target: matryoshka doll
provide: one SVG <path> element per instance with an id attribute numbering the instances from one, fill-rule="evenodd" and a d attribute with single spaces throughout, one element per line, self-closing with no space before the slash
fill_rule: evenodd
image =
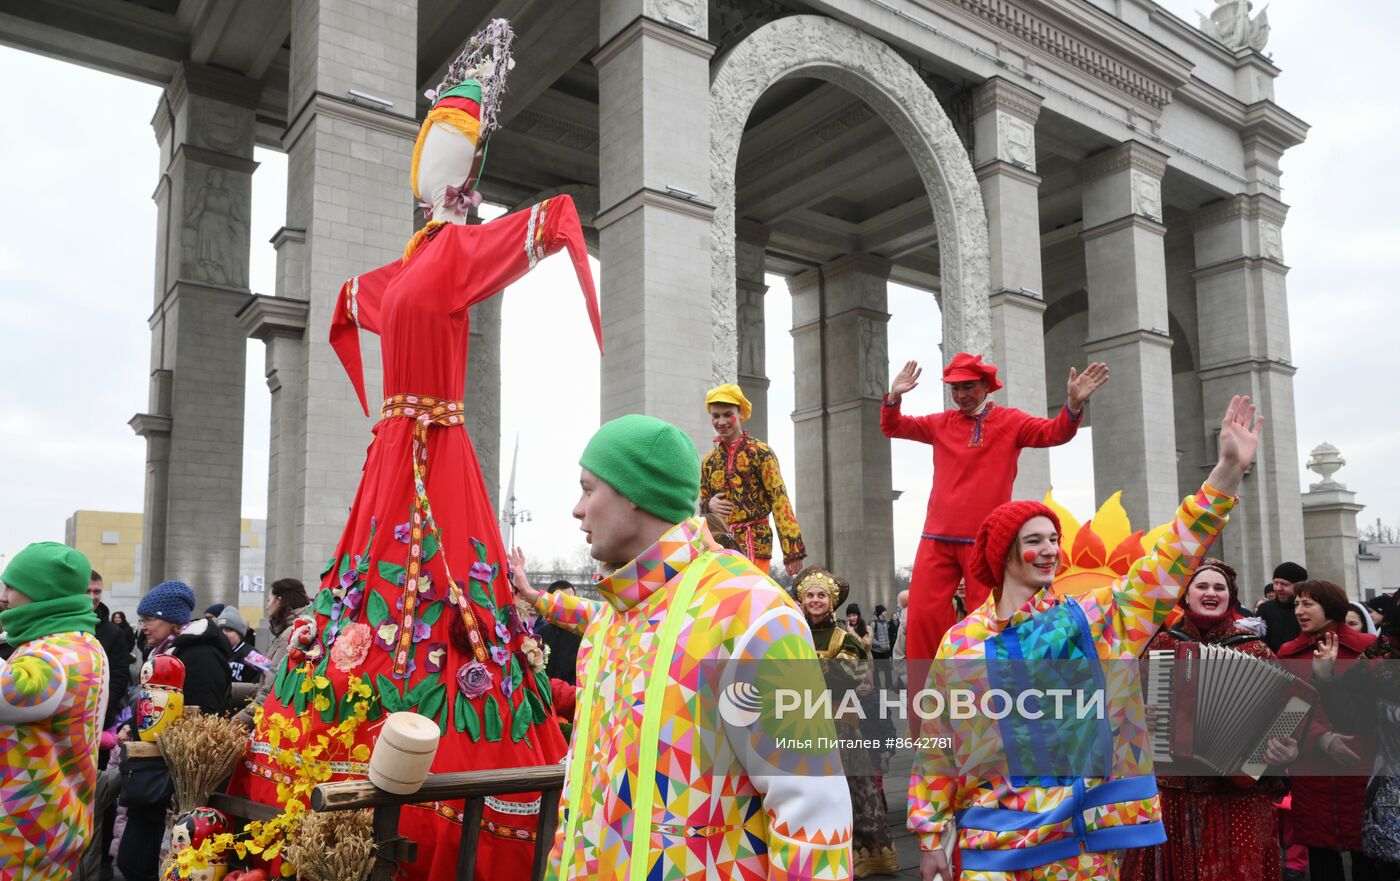
<path id="1" fill-rule="evenodd" d="M 153 657 L 143 665 L 140 677 L 139 698 L 136 711 L 136 721 L 140 740 L 151 742 L 183 713 L 183 687 L 185 676 L 185 668 L 182 662 L 173 656 L 162 654 Z"/>
<path id="2" fill-rule="evenodd" d="M 221 811 L 206 807 L 198 807 L 176 818 L 171 828 L 171 852 L 173 856 L 188 847 L 199 847 L 213 836 L 231 831 L 228 819 Z M 191 881 L 221 881 L 228 872 L 227 859 L 222 856 L 211 859 L 208 868 L 195 870 L 189 877 Z"/>

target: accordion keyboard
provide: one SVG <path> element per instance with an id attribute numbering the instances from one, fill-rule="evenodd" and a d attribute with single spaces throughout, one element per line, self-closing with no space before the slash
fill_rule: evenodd
<path id="1" fill-rule="evenodd" d="M 1174 649 L 1152 651 L 1148 653 L 1148 672 L 1145 699 L 1147 706 L 1156 708 L 1148 723 L 1149 740 L 1155 763 L 1170 763 L 1171 729 L 1171 689 L 1175 655 Z"/>

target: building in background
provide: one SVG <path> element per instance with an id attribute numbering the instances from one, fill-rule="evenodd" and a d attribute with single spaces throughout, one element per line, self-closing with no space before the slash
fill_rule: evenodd
<path id="1" fill-rule="evenodd" d="M 65 544 L 85 553 L 94 569 L 103 576 L 106 592 L 104 600 L 111 611 L 123 611 L 135 625 L 136 608 L 142 595 L 150 587 L 142 573 L 142 539 L 145 518 L 138 512 L 122 512 L 79 510 L 69 517 L 65 526 Z M 250 627 L 260 627 L 264 609 L 266 520 L 245 518 L 240 521 L 239 570 L 237 592 L 239 609 Z M 167 578 L 189 580 L 202 604 L 197 612 L 213 601 L 210 596 L 216 595 L 209 585 L 200 584 L 192 577 L 173 571 Z"/>

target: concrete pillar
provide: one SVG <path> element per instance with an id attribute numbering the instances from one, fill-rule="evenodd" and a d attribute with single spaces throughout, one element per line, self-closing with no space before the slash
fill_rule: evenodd
<path id="1" fill-rule="evenodd" d="M 798 518 L 808 550 L 808 563 L 825 566 L 864 588 L 863 598 L 871 602 L 892 600 L 894 571 L 890 443 L 879 428 L 880 406 L 889 378 L 887 346 L 887 281 L 891 266 L 888 260 L 857 252 L 791 278 L 787 284 L 792 295 L 795 387 L 796 492 Z"/>
<path id="2" fill-rule="evenodd" d="M 503 298 L 497 295 L 477 304 L 469 310 L 470 332 L 465 397 L 467 427 L 492 505 L 499 513 L 500 477 L 500 448 L 501 434 L 500 419 L 501 397 L 500 364 Z"/>
<path id="3" fill-rule="evenodd" d="M 1101 498 L 1121 489 L 1131 522 L 1148 528 L 1169 521 L 1178 504 L 1171 365 L 1162 218 L 1161 181 L 1167 157 L 1132 140 L 1090 158 L 1082 164 L 1083 234 L 1087 281 L 1089 331 L 1084 350 L 1089 359 L 1107 362 L 1112 378 L 1088 404 L 1093 426 L 1095 488 Z"/>
<path id="4" fill-rule="evenodd" d="M 1306 551 L 1306 565 L 1310 578 L 1331 581 L 1343 587 L 1350 598 L 1361 600 L 1358 555 L 1360 543 L 1356 517 L 1365 506 L 1355 502 L 1356 494 L 1334 479 L 1333 474 L 1346 463 L 1337 448 L 1324 442 L 1313 450 L 1306 466 L 1323 478 L 1317 483 L 1310 484 L 1308 493 L 1302 494 L 1302 514 Z"/>
<path id="5" fill-rule="evenodd" d="M 1285 280 L 1288 268 L 1282 261 L 1281 232 L 1287 207 L 1266 195 L 1237 195 L 1205 207 L 1190 219 L 1194 237 L 1196 303 L 1199 327 L 1199 373 L 1202 390 L 1204 423 L 1201 427 L 1213 459 L 1219 417 L 1233 394 L 1250 394 L 1269 421 L 1254 465 L 1240 492 L 1244 501 L 1225 536 L 1227 554 L 1240 571 L 1244 583 L 1257 591 L 1279 561 L 1298 558 L 1304 536 L 1304 514 L 1299 502 L 1300 486 L 1290 344 Z"/>
<path id="6" fill-rule="evenodd" d="M 294 0 L 292 11 L 290 105 L 297 112 L 282 140 L 288 155 L 287 229 L 304 231 L 304 241 L 279 250 L 279 296 L 305 302 L 307 328 L 301 341 L 269 356 L 286 392 L 294 375 L 301 391 L 273 411 L 279 446 L 278 480 L 269 484 L 268 543 L 276 550 L 276 577 L 295 576 L 313 585 L 344 528 L 347 510 L 358 483 L 382 391 L 378 338 L 362 335 L 365 386 L 372 416 L 364 418 L 349 381 L 328 342 L 328 330 L 338 291 L 345 279 L 398 259 L 413 229 L 413 208 L 408 169 L 417 128 L 416 0 Z M 375 58 L 361 57 L 352 47 L 374 45 Z M 386 103 L 349 96 L 352 89 Z"/>
<path id="7" fill-rule="evenodd" d="M 974 163 L 988 217 L 993 357 L 1006 388 L 999 394 L 1005 403 L 1037 416 L 1047 415 L 1062 402 L 1047 402 L 1045 395 L 1044 300 L 1041 263 L 1039 211 L 1034 129 L 1042 101 L 1041 97 L 996 76 L 973 91 Z M 1049 455 L 1046 449 L 1026 449 L 1021 453 L 1013 498 L 1041 499 L 1050 485 Z"/>
<path id="8" fill-rule="evenodd" d="M 770 230 L 762 225 L 740 219 L 737 223 L 736 238 L 736 318 L 738 345 L 738 383 L 754 407 L 747 427 L 754 436 L 767 441 L 769 428 L 768 392 L 770 381 L 766 373 L 765 314 L 764 298 L 768 288 L 765 282 L 765 250 Z"/>
<path id="9" fill-rule="evenodd" d="M 150 410 L 131 419 L 133 429 L 148 440 L 142 560 L 143 588 L 170 578 L 190 582 L 201 602 L 236 602 L 238 592 L 246 338 L 234 316 L 247 302 L 255 106 L 261 86 L 251 80 L 219 70 L 184 64 L 162 96 L 152 123 L 160 149 L 161 177 L 154 195 L 158 211 L 155 305 L 150 321 L 152 336 Z"/>
<path id="10" fill-rule="evenodd" d="M 593 61 L 599 72 L 600 196 L 599 229 L 603 326 L 607 355 L 602 361 L 601 412 L 603 420 L 638 411 L 673 421 L 687 431 L 703 451 L 713 437 L 703 405 L 705 391 L 713 384 L 712 347 L 713 310 L 710 289 L 710 227 L 709 60 L 715 46 L 705 41 L 706 16 L 702 7 L 687 14 L 677 8 L 663 15 L 655 0 L 602 0 L 600 12 L 600 48 Z"/>

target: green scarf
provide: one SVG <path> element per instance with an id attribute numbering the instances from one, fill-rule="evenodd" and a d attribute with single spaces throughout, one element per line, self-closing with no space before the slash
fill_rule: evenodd
<path id="1" fill-rule="evenodd" d="M 78 632 L 93 634 L 98 620 L 89 597 L 86 593 L 35 601 L 0 612 L 0 627 L 5 633 L 10 644 L 17 648 L 23 644 L 39 638 L 65 632 Z"/>

